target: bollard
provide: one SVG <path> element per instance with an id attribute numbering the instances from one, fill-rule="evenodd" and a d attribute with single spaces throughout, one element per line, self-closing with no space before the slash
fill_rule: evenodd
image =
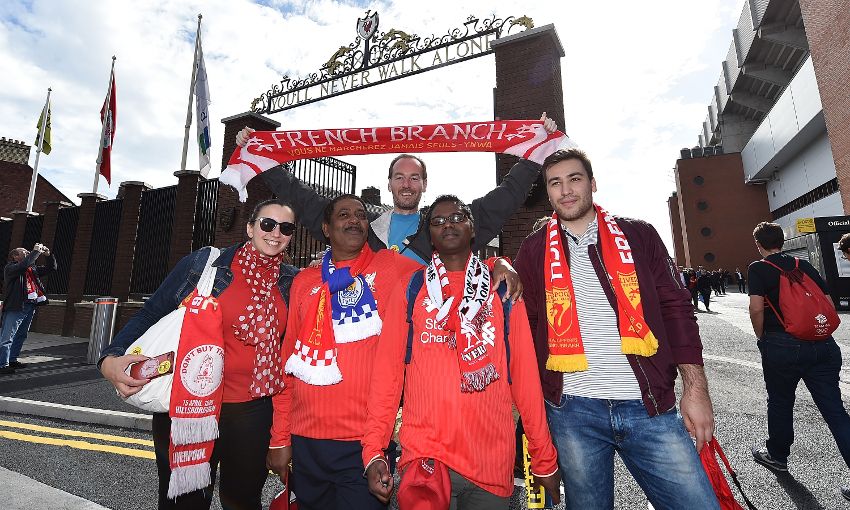
<path id="1" fill-rule="evenodd" d="M 92 321 L 90 333 L 90 340 L 88 348 L 87 361 L 91 364 L 96 364 L 100 356 L 101 351 L 110 344 L 113 337 L 117 311 L 118 299 L 113 297 L 100 297 L 95 299 L 94 309 L 92 315 Z"/>

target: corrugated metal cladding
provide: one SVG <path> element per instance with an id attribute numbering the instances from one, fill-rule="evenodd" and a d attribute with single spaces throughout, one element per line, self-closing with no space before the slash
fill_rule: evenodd
<path id="1" fill-rule="evenodd" d="M 731 93 L 740 75 L 740 68 L 738 61 L 734 39 L 736 38 L 735 33 L 737 29 L 733 29 L 733 41 L 730 45 L 726 59 L 723 63 L 723 67 L 726 84 L 727 93 Z"/>
<path id="2" fill-rule="evenodd" d="M 716 95 L 713 95 L 711 103 L 708 107 L 709 122 L 710 128 L 712 132 L 716 131 L 717 127 L 718 120 L 718 111 L 717 104 Z"/>
<path id="3" fill-rule="evenodd" d="M 715 97 L 717 102 L 718 108 L 719 113 L 722 113 L 725 109 L 729 96 L 726 88 L 725 73 L 725 68 L 719 78 L 716 86 L 715 87 Z"/>
<path id="4" fill-rule="evenodd" d="M 746 4 L 740 16 L 736 31 L 733 38 L 736 44 L 737 56 L 738 62 L 746 62 L 747 57 L 755 39 L 756 34 L 753 28 L 751 13 L 749 8 Z"/>
<path id="5" fill-rule="evenodd" d="M 707 115 L 707 117 L 703 124 L 703 135 L 705 143 L 705 145 L 710 145 L 711 143 L 711 134 L 712 132 L 710 128 L 710 122 Z"/>
<path id="6" fill-rule="evenodd" d="M 770 0 L 748 0 L 748 4 L 750 9 L 750 13 L 754 29 L 758 29 L 762 24 Z"/>

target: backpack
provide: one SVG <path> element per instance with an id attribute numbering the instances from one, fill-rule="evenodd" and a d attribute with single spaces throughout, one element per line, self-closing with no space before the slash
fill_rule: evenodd
<path id="1" fill-rule="evenodd" d="M 414 330 L 413 332 L 413 314 L 416 298 L 424 282 L 424 270 L 420 269 L 413 274 L 409 282 L 406 294 L 407 298 L 407 310 L 406 319 L 408 323 L 408 332 L 405 356 L 405 365 L 409 365 L 412 357 Z M 504 326 L 504 334 L 507 364 L 510 368 L 510 346 L 509 341 L 510 319 L 510 314 L 512 307 L 512 301 L 509 299 L 503 302 Z M 497 293 L 501 301 L 506 292 L 506 283 L 502 281 L 497 289 Z M 509 385 L 512 384 L 510 370 L 508 368 L 507 379 Z"/>
<path id="2" fill-rule="evenodd" d="M 761 260 L 780 271 L 779 296 L 781 314 L 765 295 L 765 300 L 776 315 L 786 332 L 799 339 L 812 341 L 827 340 L 837 328 L 840 321 L 833 305 L 818 285 L 806 273 L 799 269 L 799 259 L 795 257 L 795 266 L 793 270 L 787 271 L 769 261 Z"/>

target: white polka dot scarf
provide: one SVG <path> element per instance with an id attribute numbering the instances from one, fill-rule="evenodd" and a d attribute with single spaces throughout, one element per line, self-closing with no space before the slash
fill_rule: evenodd
<path id="1" fill-rule="evenodd" d="M 281 333 L 279 329 L 279 313 L 272 292 L 279 279 L 280 267 L 283 260 L 283 254 L 273 257 L 262 256 L 249 240 L 235 255 L 236 266 L 247 282 L 251 292 L 251 296 L 245 310 L 238 317 L 233 327 L 235 337 L 248 345 L 254 345 L 256 354 L 250 389 L 250 395 L 254 398 L 277 394 L 283 387 L 283 378 L 281 352 Z"/>

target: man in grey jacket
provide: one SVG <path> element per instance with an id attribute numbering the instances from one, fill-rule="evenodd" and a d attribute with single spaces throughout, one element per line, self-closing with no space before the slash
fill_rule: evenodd
<path id="1" fill-rule="evenodd" d="M 390 248 L 423 264 L 430 259 L 431 249 L 430 240 L 424 236 L 414 238 L 420 219 L 420 200 L 427 187 L 427 175 L 425 162 L 420 157 L 402 153 L 391 162 L 388 174 L 388 188 L 393 197 L 393 208 L 371 221 L 368 243 L 374 249 Z M 499 234 L 506 220 L 512 216 L 526 198 L 540 171 L 540 165 L 527 160 L 519 160 L 499 185 L 484 196 L 471 202 L 472 215 L 476 218 L 473 246 L 473 251 L 479 250 Z M 277 196 L 284 197 L 291 202 L 300 223 L 306 226 L 316 239 L 324 239 L 321 228 L 323 210 L 330 199 L 319 195 L 310 187 L 301 181 L 282 165 L 260 174 L 268 186 Z M 254 129 L 245 127 L 236 137 L 236 144 L 244 146 Z M 544 113 L 541 117 L 547 132 L 551 133 L 557 130 L 557 124 Z"/>

